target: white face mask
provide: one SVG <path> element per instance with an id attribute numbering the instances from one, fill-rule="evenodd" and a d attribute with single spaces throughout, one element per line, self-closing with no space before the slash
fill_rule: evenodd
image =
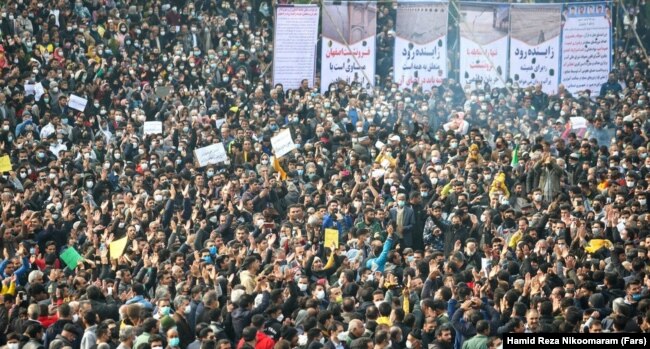
<path id="1" fill-rule="evenodd" d="M 413 346 L 412 347 L 412 342 L 408 341 L 406 343 L 406 347 L 407 349 L 411 349 Z"/>
<path id="2" fill-rule="evenodd" d="M 347 333 L 345 332 L 341 332 L 337 335 L 337 339 L 342 342 L 347 340 Z"/>
<path id="3" fill-rule="evenodd" d="M 323 300 L 325 297 L 325 291 L 323 290 L 319 290 L 316 295 L 316 296 L 319 300 Z"/>
<path id="4" fill-rule="evenodd" d="M 7 346 L 8 349 L 18 349 L 19 347 L 19 343 L 8 343 Z"/>
<path id="5" fill-rule="evenodd" d="M 284 316 L 285 315 L 281 314 L 276 318 L 278 322 L 282 322 L 284 318 Z"/>
<path id="6" fill-rule="evenodd" d="M 307 284 L 298 284 L 298 286 L 300 290 L 300 291 L 305 292 L 307 290 L 308 286 Z"/>
<path id="7" fill-rule="evenodd" d="M 384 302 L 382 301 L 378 301 L 374 302 L 374 305 L 378 308 L 380 307 L 378 306 Z"/>

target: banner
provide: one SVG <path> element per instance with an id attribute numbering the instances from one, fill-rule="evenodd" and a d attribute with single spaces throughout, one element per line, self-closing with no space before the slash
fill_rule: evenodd
<path id="1" fill-rule="evenodd" d="M 316 48 L 318 37 L 319 7 L 315 5 L 296 5 L 292 6 L 277 6 L 276 13 L 273 59 L 273 84 L 282 84 L 285 90 L 299 88 L 302 80 L 307 79 L 309 82 L 309 86 L 313 86 L 316 70 Z"/>
<path id="2" fill-rule="evenodd" d="M 228 162 L 228 157 L 224 147 L 223 143 L 216 143 L 195 150 L 194 154 L 199 167 L 203 167 L 208 165 L 212 165 L 221 163 Z"/>
<path id="3" fill-rule="evenodd" d="M 447 76 L 447 58 L 448 2 L 398 2 L 396 21 L 396 31 L 394 55 L 394 81 L 402 88 L 412 88 L 417 85 L 421 86 L 424 91 L 430 90 L 432 86 L 440 85 Z"/>
<path id="4" fill-rule="evenodd" d="M 338 4 L 330 2 L 323 4 L 322 27 L 321 92 L 328 91 L 330 84 L 334 83 L 339 80 L 343 80 L 349 83 L 357 82 L 371 94 L 374 85 L 376 45 L 376 16 L 377 8 L 375 3 L 370 1 L 357 1 L 353 2 L 343 2 Z"/>
<path id="5" fill-rule="evenodd" d="M 284 129 L 276 135 L 271 138 L 272 147 L 275 152 L 275 157 L 281 157 L 297 148 L 292 138 L 290 129 Z"/>
<path id="6" fill-rule="evenodd" d="M 601 84 L 608 80 L 608 74 L 611 69 L 611 17 L 608 2 L 599 2 L 597 3 L 573 3 L 564 5 L 563 18 L 564 23 L 562 34 L 562 62 L 561 81 L 567 90 L 573 94 L 588 89 L 592 91 L 592 96 L 599 93 Z"/>
<path id="7" fill-rule="evenodd" d="M 508 49 L 508 32 L 510 21 L 510 9 L 508 4 L 461 3 L 460 16 L 460 81 L 463 86 L 470 85 L 482 87 L 486 83 L 493 87 L 504 87 L 504 83 L 507 79 Z"/>
<path id="8" fill-rule="evenodd" d="M 542 5 L 538 4 L 530 5 L 512 5 L 510 12 L 510 34 L 511 38 L 510 49 L 510 68 L 509 77 L 522 88 L 541 83 L 543 91 L 549 94 L 556 94 L 559 82 L 561 15 L 562 5 Z"/>

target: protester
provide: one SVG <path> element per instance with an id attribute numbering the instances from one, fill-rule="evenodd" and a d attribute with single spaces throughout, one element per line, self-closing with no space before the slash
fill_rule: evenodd
<path id="1" fill-rule="evenodd" d="M 0 164 L 2 255 L 0 263 L 0 344 L 10 348 L 322 348 L 498 348 L 505 332 L 650 332 L 649 209 L 647 200 L 650 189 L 648 59 L 633 30 L 645 41 L 649 6 L 642 1 L 618 17 L 625 32 L 616 46 L 613 69 L 599 91 L 567 91 L 564 86 L 548 96 L 539 85 L 523 86 L 509 79 L 494 87 L 482 82 L 464 86 L 451 77 L 432 89 L 398 89 L 389 73 L 378 75 L 374 89 L 341 81 L 322 91 L 307 80 L 294 90 L 272 83 L 274 1 L 100 2 L 77 0 L 70 2 L 7 2 L 0 10 Z M 391 3 L 378 3 L 380 66 L 389 69 L 394 43 L 394 9 Z M 228 161 L 200 166 L 197 148 L 222 142 Z M 297 149 L 278 157 L 270 139 L 288 129 Z M 585 117 L 587 129 L 573 130 L 570 117 Z M 162 123 L 162 133 L 150 130 L 153 120 Z"/>

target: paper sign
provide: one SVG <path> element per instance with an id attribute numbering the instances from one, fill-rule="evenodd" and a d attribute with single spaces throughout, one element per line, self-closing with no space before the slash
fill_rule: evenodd
<path id="1" fill-rule="evenodd" d="M 74 270 L 77 266 L 79 262 L 83 260 L 83 257 L 78 253 L 74 247 L 68 247 L 62 254 L 61 252 L 60 258 L 66 265 L 69 269 Z"/>
<path id="2" fill-rule="evenodd" d="M 200 167 L 203 167 L 212 164 L 217 164 L 225 162 L 228 160 L 228 157 L 224 147 L 223 143 L 218 143 L 194 150 L 194 154 L 196 159 Z"/>
<path id="3" fill-rule="evenodd" d="M 25 96 L 27 96 L 35 94 L 35 85 L 33 84 L 24 84 Z"/>
<path id="4" fill-rule="evenodd" d="M 571 117 L 570 120 L 572 127 L 573 130 L 587 128 L 587 120 L 583 117 Z"/>
<path id="5" fill-rule="evenodd" d="M 324 247 L 331 248 L 332 244 L 335 244 L 338 249 L 339 245 L 339 233 L 337 229 L 325 229 L 325 234 Z"/>
<path id="6" fill-rule="evenodd" d="M 278 135 L 271 138 L 271 143 L 273 148 L 275 152 L 275 156 L 279 158 L 295 149 L 296 149 L 295 143 L 293 142 L 290 131 L 289 129 L 282 130 Z"/>
<path id="7" fill-rule="evenodd" d="M 87 99 L 71 94 L 69 99 L 68 106 L 73 109 L 84 112 L 87 103 Z"/>
<path id="8" fill-rule="evenodd" d="M 110 258 L 112 259 L 116 259 L 123 255 L 125 249 L 128 242 L 128 237 L 125 236 L 125 237 L 114 241 L 110 243 L 109 248 Z"/>
<path id="9" fill-rule="evenodd" d="M 481 270 L 489 270 L 490 267 L 491 269 L 492 260 L 489 258 L 481 258 Z"/>
<path id="10" fill-rule="evenodd" d="M 222 125 L 226 122 L 226 118 L 221 118 L 223 119 L 216 119 L 215 121 L 215 125 L 217 129 L 220 129 Z"/>
<path id="11" fill-rule="evenodd" d="M 39 82 L 34 86 L 34 90 L 35 96 L 36 101 L 40 101 L 41 98 L 44 93 L 45 93 L 43 85 Z"/>
<path id="12" fill-rule="evenodd" d="M 163 132 L 163 126 L 162 122 L 158 121 L 148 121 L 144 123 L 143 131 L 144 129 L 144 135 L 155 134 L 162 134 Z"/>
<path id="13" fill-rule="evenodd" d="M 169 86 L 158 86 L 157 88 L 156 86 L 155 93 L 156 97 L 161 98 L 161 99 L 167 97 L 169 94 L 171 90 L 171 87 Z"/>
<path id="14" fill-rule="evenodd" d="M 12 167 L 11 160 L 8 154 L 4 156 L 0 157 L 0 172 L 8 172 L 13 170 Z"/>

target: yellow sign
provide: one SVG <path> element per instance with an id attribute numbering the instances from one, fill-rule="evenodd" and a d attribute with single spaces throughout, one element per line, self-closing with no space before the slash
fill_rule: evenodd
<path id="1" fill-rule="evenodd" d="M 12 171 L 13 168 L 12 167 L 11 160 L 8 154 L 4 156 L 0 157 L 0 172 L 7 172 Z"/>
<path id="2" fill-rule="evenodd" d="M 332 244 L 335 244 L 338 249 L 339 243 L 339 233 L 337 229 L 325 229 L 325 236 L 324 247 L 329 248 L 331 248 Z"/>
<path id="3" fill-rule="evenodd" d="M 109 250 L 111 259 L 116 259 L 123 255 L 126 246 L 128 242 L 128 237 L 125 237 L 118 240 L 114 241 L 110 243 L 110 248 Z"/>

